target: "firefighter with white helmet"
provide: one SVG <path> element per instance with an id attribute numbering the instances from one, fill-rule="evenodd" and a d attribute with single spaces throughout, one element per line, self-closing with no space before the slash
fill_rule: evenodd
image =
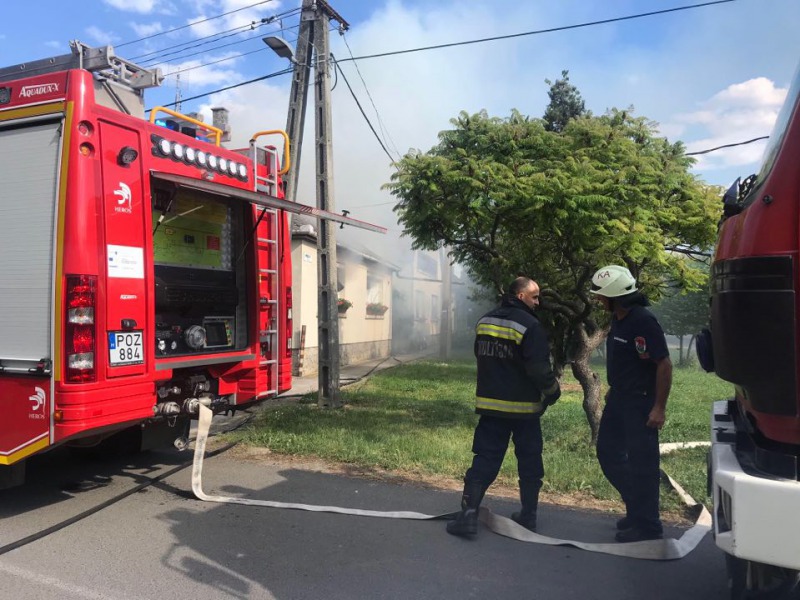
<path id="1" fill-rule="evenodd" d="M 611 325 L 607 340 L 607 376 L 609 388 L 599 430 L 597 445 L 598 460 L 607 479 L 619 492 L 626 506 L 626 516 L 617 522 L 616 541 L 628 542 L 662 538 L 663 529 L 659 516 L 659 497 L 660 465 L 658 433 L 665 423 L 665 410 L 672 379 L 672 367 L 664 333 L 656 318 L 646 307 L 650 304 L 637 288 L 637 281 L 628 268 L 616 265 L 609 265 L 598 270 L 592 278 L 592 292 L 611 315 Z"/>

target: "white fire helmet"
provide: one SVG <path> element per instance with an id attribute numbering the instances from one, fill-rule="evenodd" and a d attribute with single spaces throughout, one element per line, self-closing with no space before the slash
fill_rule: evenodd
<path id="1" fill-rule="evenodd" d="M 611 298 L 627 295 L 637 291 L 635 278 L 627 268 L 615 265 L 609 265 L 598 270 L 592 277 L 592 293 L 606 297 Z"/>

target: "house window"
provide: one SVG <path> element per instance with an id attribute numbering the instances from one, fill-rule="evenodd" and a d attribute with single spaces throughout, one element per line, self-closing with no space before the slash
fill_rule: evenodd
<path id="1" fill-rule="evenodd" d="M 419 290 L 415 290 L 415 320 L 423 320 L 425 317 L 424 311 L 425 311 L 425 301 L 423 292 Z"/>
<path id="2" fill-rule="evenodd" d="M 420 252 L 417 255 L 417 271 L 422 274 L 432 279 L 436 279 L 438 275 L 438 264 L 436 260 L 430 256 Z"/>
<path id="3" fill-rule="evenodd" d="M 437 322 L 440 320 L 440 316 L 441 308 L 439 297 L 436 295 L 431 295 L 431 320 Z"/>
<path id="4" fill-rule="evenodd" d="M 368 274 L 367 279 L 367 303 L 383 304 L 383 283 L 382 278 Z"/>

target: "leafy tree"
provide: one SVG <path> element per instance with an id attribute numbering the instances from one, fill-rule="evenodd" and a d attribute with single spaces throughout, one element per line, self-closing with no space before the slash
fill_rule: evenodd
<path id="1" fill-rule="evenodd" d="M 554 363 L 559 374 L 568 365 L 583 388 L 585 409 L 594 442 L 601 412 L 600 382 L 588 359 L 605 337 L 608 318 L 599 311 L 588 290 L 592 273 L 606 263 L 626 264 L 655 298 L 667 283 L 694 290 L 703 283 L 703 274 L 687 266 L 678 253 L 711 246 L 716 231 L 717 193 L 687 172 L 693 160 L 685 156 L 682 144 L 656 137 L 653 123 L 624 111 L 612 110 L 603 115 L 572 118 L 561 132 L 548 131 L 545 120 L 527 117 L 514 110 L 508 118 L 489 117 L 485 111 L 472 115 L 462 112 L 439 137 L 439 143 L 427 152 L 413 151 L 402 157 L 387 187 L 398 200 L 394 209 L 414 248 L 433 250 L 445 245 L 453 259 L 463 265 L 475 282 L 502 294 L 505 285 L 518 274 L 529 274 L 542 285 L 543 311 L 552 326 Z"/>
<path id="2" fill-rule="evenodd" d="M 709 314 L 709 292 L 705 289 L 688 292 L 684 292 L 673 287 L 668 290 L 657 304 L 653 306 L 653 311 L 657 316 L 666 334 L 677 336 L 679 340 L 679 366 L 686 366 L 690 363 L 691 348 L 697 333 L 708 324 Z M 688 344 L 684 345 L 684 339 L 688 336 Z"/>
<path id="3" fill-rule="evenodd" d="M 557 79 L 554 83 L 547 78 L 545 82 L 550 88 L 548 92 L 550 100 L 543 117 L 546 131 L 562 132 L 570 120 L 586 114 L 584 100 L 576 87 L 569 82 L 568 70 L 562 70 L 562 79 Z"/>

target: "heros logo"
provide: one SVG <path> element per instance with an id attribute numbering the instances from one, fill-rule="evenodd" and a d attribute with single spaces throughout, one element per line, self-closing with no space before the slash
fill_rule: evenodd
<path id="1" fill-rule="evenodd" d="M 119 184 L 119 188 L 112 193 L 116 196 L 116 206 L 114 206 L 114 211 L 118 213 L 132 214 L 132 205 L 131 200 L 132 194 L 130 188 L 127 184 L 120 182 Z"/>

